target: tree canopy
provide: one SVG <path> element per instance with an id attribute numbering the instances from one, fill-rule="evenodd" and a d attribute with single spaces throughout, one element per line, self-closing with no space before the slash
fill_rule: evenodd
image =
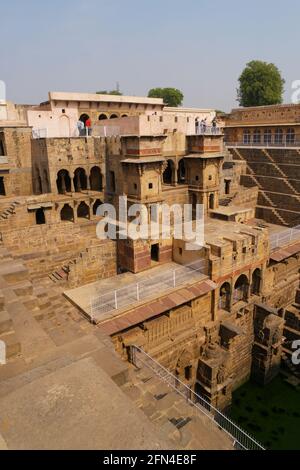
<path id="1" fill-rule="evenodd" d="M 255 60 L 248 63 L 239 78 L 238 99 L 240 105 L 245 107 L 270 105 L 282 103 L 282 98 L 285 80 L 283 79 L 279 70 L 273 63 L 269 63 L 257 60 Z"/>
<path id="2" fill-rule="evenodd" d="M 183 101 L 184 97 L 183 93 L 179 90 L 175 88 L 154 88 L 148 91 L 148 97 L 153 98 L 163 98 L 164 102 L 167 106 L 173 107 L 177 107 L 181 105 Z"/>

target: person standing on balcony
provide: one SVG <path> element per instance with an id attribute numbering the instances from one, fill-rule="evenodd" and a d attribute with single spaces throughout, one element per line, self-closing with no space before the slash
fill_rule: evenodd
<path id="1" fill-rule="evenodd" d="M 206 119 L 207 118 L 201 120 L 201 134 L 205 134 L 206 132 L 207 123 L 206 125 Z"/>
<path id="2" fill-rule="evenodd" d="M 199 133 L 200 122 L 198 116 L 195 121 L 195 127 L 196 135 L 200 134 Z"/>
<path id="3" fill-rule="evenodd" d="M 78 135 L 81 136 L 82 136 L 84 128 L 84 124 L 80 119 L 77 123 Z"/>
<path id="4" fill-rule="evenodd" d="M 91 134 L 91 129 L 92 131 L 91 127 L 92 123 L 91 125 L 91 120 L 92 119 L 88 118 L 85 123 L 86 131 L 87 136 L 90 136 Z"/>
<path id="5" fill-rule="evenodd" d="M 212 121 L 212 133 L 215 134 L 216 134 L 217 130 L 217 120 L 215 116 L 214 119 Z"/>

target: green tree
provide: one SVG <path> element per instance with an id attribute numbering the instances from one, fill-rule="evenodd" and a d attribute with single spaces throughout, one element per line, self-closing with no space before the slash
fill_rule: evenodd
<path id="1" fill-rule="evenodd" d="M 121 96 L 124 94 L 118 90 L 112 90 L 110 91 L 104 90 L 100 91 L 97 91 L 96 94 L 113 95 Z"/>
<path id="2" fill-rule="evenodd" d="M 181 105 L 183 101 L 184 97 L 183 93 L 179 90 L 175 88 L 154 88 L 148 91 L 148 97 L 153 98 L 163 98 L 164 102 L 167 106 L 173 107 L 177 107 Z"/>
<path id="3" fill-rule="evenodd" d="M 240 105 L 245 107 L 270 105 L 282 103 L 282 98 L 285 80 L 283 79 L 279 70 L 273 63 L 269 63 L 257 60 L 255 60 L 248 63 L 239 78 L 238 99 Z"/>

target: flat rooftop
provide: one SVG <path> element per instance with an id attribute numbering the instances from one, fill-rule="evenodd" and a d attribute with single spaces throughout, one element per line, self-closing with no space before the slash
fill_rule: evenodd
<path id="1" fill-rule="evenodd" d="M 130 272 L 122 274 L 106 279 L 101 280 L 73 289 L 65 291 L 64 295 L 74 304 L 91 320 L 95 323 L 100 323 L 114 318 L 123 314 L 127 311 L 140 306 L 148 302 L 152 299 L 156 299 L 179 289 L 204 281 L 208 277 L 204 274 L 205 266 L 202 259 L 184 267 L 174 262 L 161 265 L 148 269 L 147 271 L 135 274 Z"/>
<path id="2" fill-rule="evenodd" d="M 63 92 L 57 92 L 49 92 L 49 101 L 66 101 L 89 102 L 109 102 L 122 103 L 145 104 L 165 106 L 162 98 L 154 98 L 131 96 L 102 94 L 92 93 Z"/>

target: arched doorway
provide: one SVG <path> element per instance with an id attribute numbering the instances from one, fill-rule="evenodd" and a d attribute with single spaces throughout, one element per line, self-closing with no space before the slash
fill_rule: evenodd
<path id="1" fill-rule="evenodd" d="M 121 117 L 124 118 L 129 116 L 127 114 L 123 114 Z"/>
<path id="2" fill-rule="evenodd" d="M 81 202 L 78 207 L 77 210 L 77 214 L 78 218 L 89 218 L 90 216 L 90 212 L 89 207 L 85 202 Z"/>
<path id="3" fill-rule="evenodd" d="M 103 204 L 101 200 L 99 199 L 97 199 L 93 205 L 93 215 L 97 215 L 97 209 Z"/>
<path id="4" fill-rule="evenodd" d="M 100 113 L 98 120 L 107 120 L 108 118 L 108 116 L 107 115 L 102 113 L 101 115 Z"/>
<path id="5" fill-rule="evenodd" d="M 83 123 L 86 128 L 86 122 L 90 119 L 89 115 L 84 113 L 84 114 L 81 115 L 79 119 L 82 123 L 83 121 Z"/>
<path id="6" fill-rule="evenodd" d="M 68 116 L 64 115 L 61 115 L 59 119 L 59 127 L 60 137 L 70 137 L 70 124 Z"/>
<path id="7" fill-rule="evenodd" d="M 240 301 L 247 301 L 248 295 L 249 286 L 249 282 L 247 276 L 245 275 L 241 275 L 237 280 L 234 287 L 234 303 L 236 303 Z"/>
<path id="8" fill-rule="evenodd" d="M 73 182 L 74 180 L 74 186 L 75 192 L 80 192 L 83 190 L 87 190 L 87 178 L 85 170 L 82 168 L 78 168 L 75 170 Z"/>
<path id="9" fill-rule="evenodd" d="M 173 176 L 174 164 L 172 161 L 173 160 L 168 160 L 167 163 L 167 167 L 164 172 L 163 175 L 163 183 L 166 184 L 172 184 L 173 180 Z"/>
<path id="10" fill-rule="evenodd" d="M 186 170 L 184 158 L 179 161 L 178 168 L 178 177 L 177 179 L 179 184 L 185 184 L 186 182 Z"/>
<path id="11" fill-rule="evenodd" d="M 219 299 L 219 308 L 223 310 L 230 311 L 231 290 L 231 286 L 230 283 L 226 282 L 221 286 L 220 290 Z"/>
<path id="12" fill-rule="evenodd" d="M 74 222 L 74 213 L 73 209 L 69 204 L 65 204 L 62 209 L 60 213 L 61 220 L 63 221 L 67 221 Z"/>
<path id="13" fill-rule="evenodd" d="M 252 276 L 251 293 L 254 295 L 258 295 L 260 294 L 261 286 L 261 271 L 258 267 L 253 273 Z"/>
<path id="14" fill-rule="evenodd" d="M 215 196 L 214 194 L 210 194 L 209 197 L 209 209 L 212 210 L 215 208 Z"/>
<path id="15" fill-rule="evenodd" d="M 117 119 L 119 116 L 116 114 L 112 114 L 110 117 L 110 119 Z"/>
<path id="16" fill-rule="evenodd" d="M 35 213 L 36 223 L 37 225 L 41 225 L 46 223 L 44 209 L 42 208 L 38 208 Z"/>
<path id="17" fill-rule="evenodd" d="M 90 186 L 91 190 L 97 191 L 101 191 L 103 190 L 102 181 L 102 176 L 100 168 L 95 166 L 95 167 L 92 168 L 90 174 Z"/>
<path id="18" fill-rule="evenodd" d="M 71 192 L 71 179 L 67 170 L 63 169 L 64 170 L 60 170 L 57 175 L 57 181 L 56 179 L 57 189 L 59 194 L 64 194 L 67 192 Z"/>

